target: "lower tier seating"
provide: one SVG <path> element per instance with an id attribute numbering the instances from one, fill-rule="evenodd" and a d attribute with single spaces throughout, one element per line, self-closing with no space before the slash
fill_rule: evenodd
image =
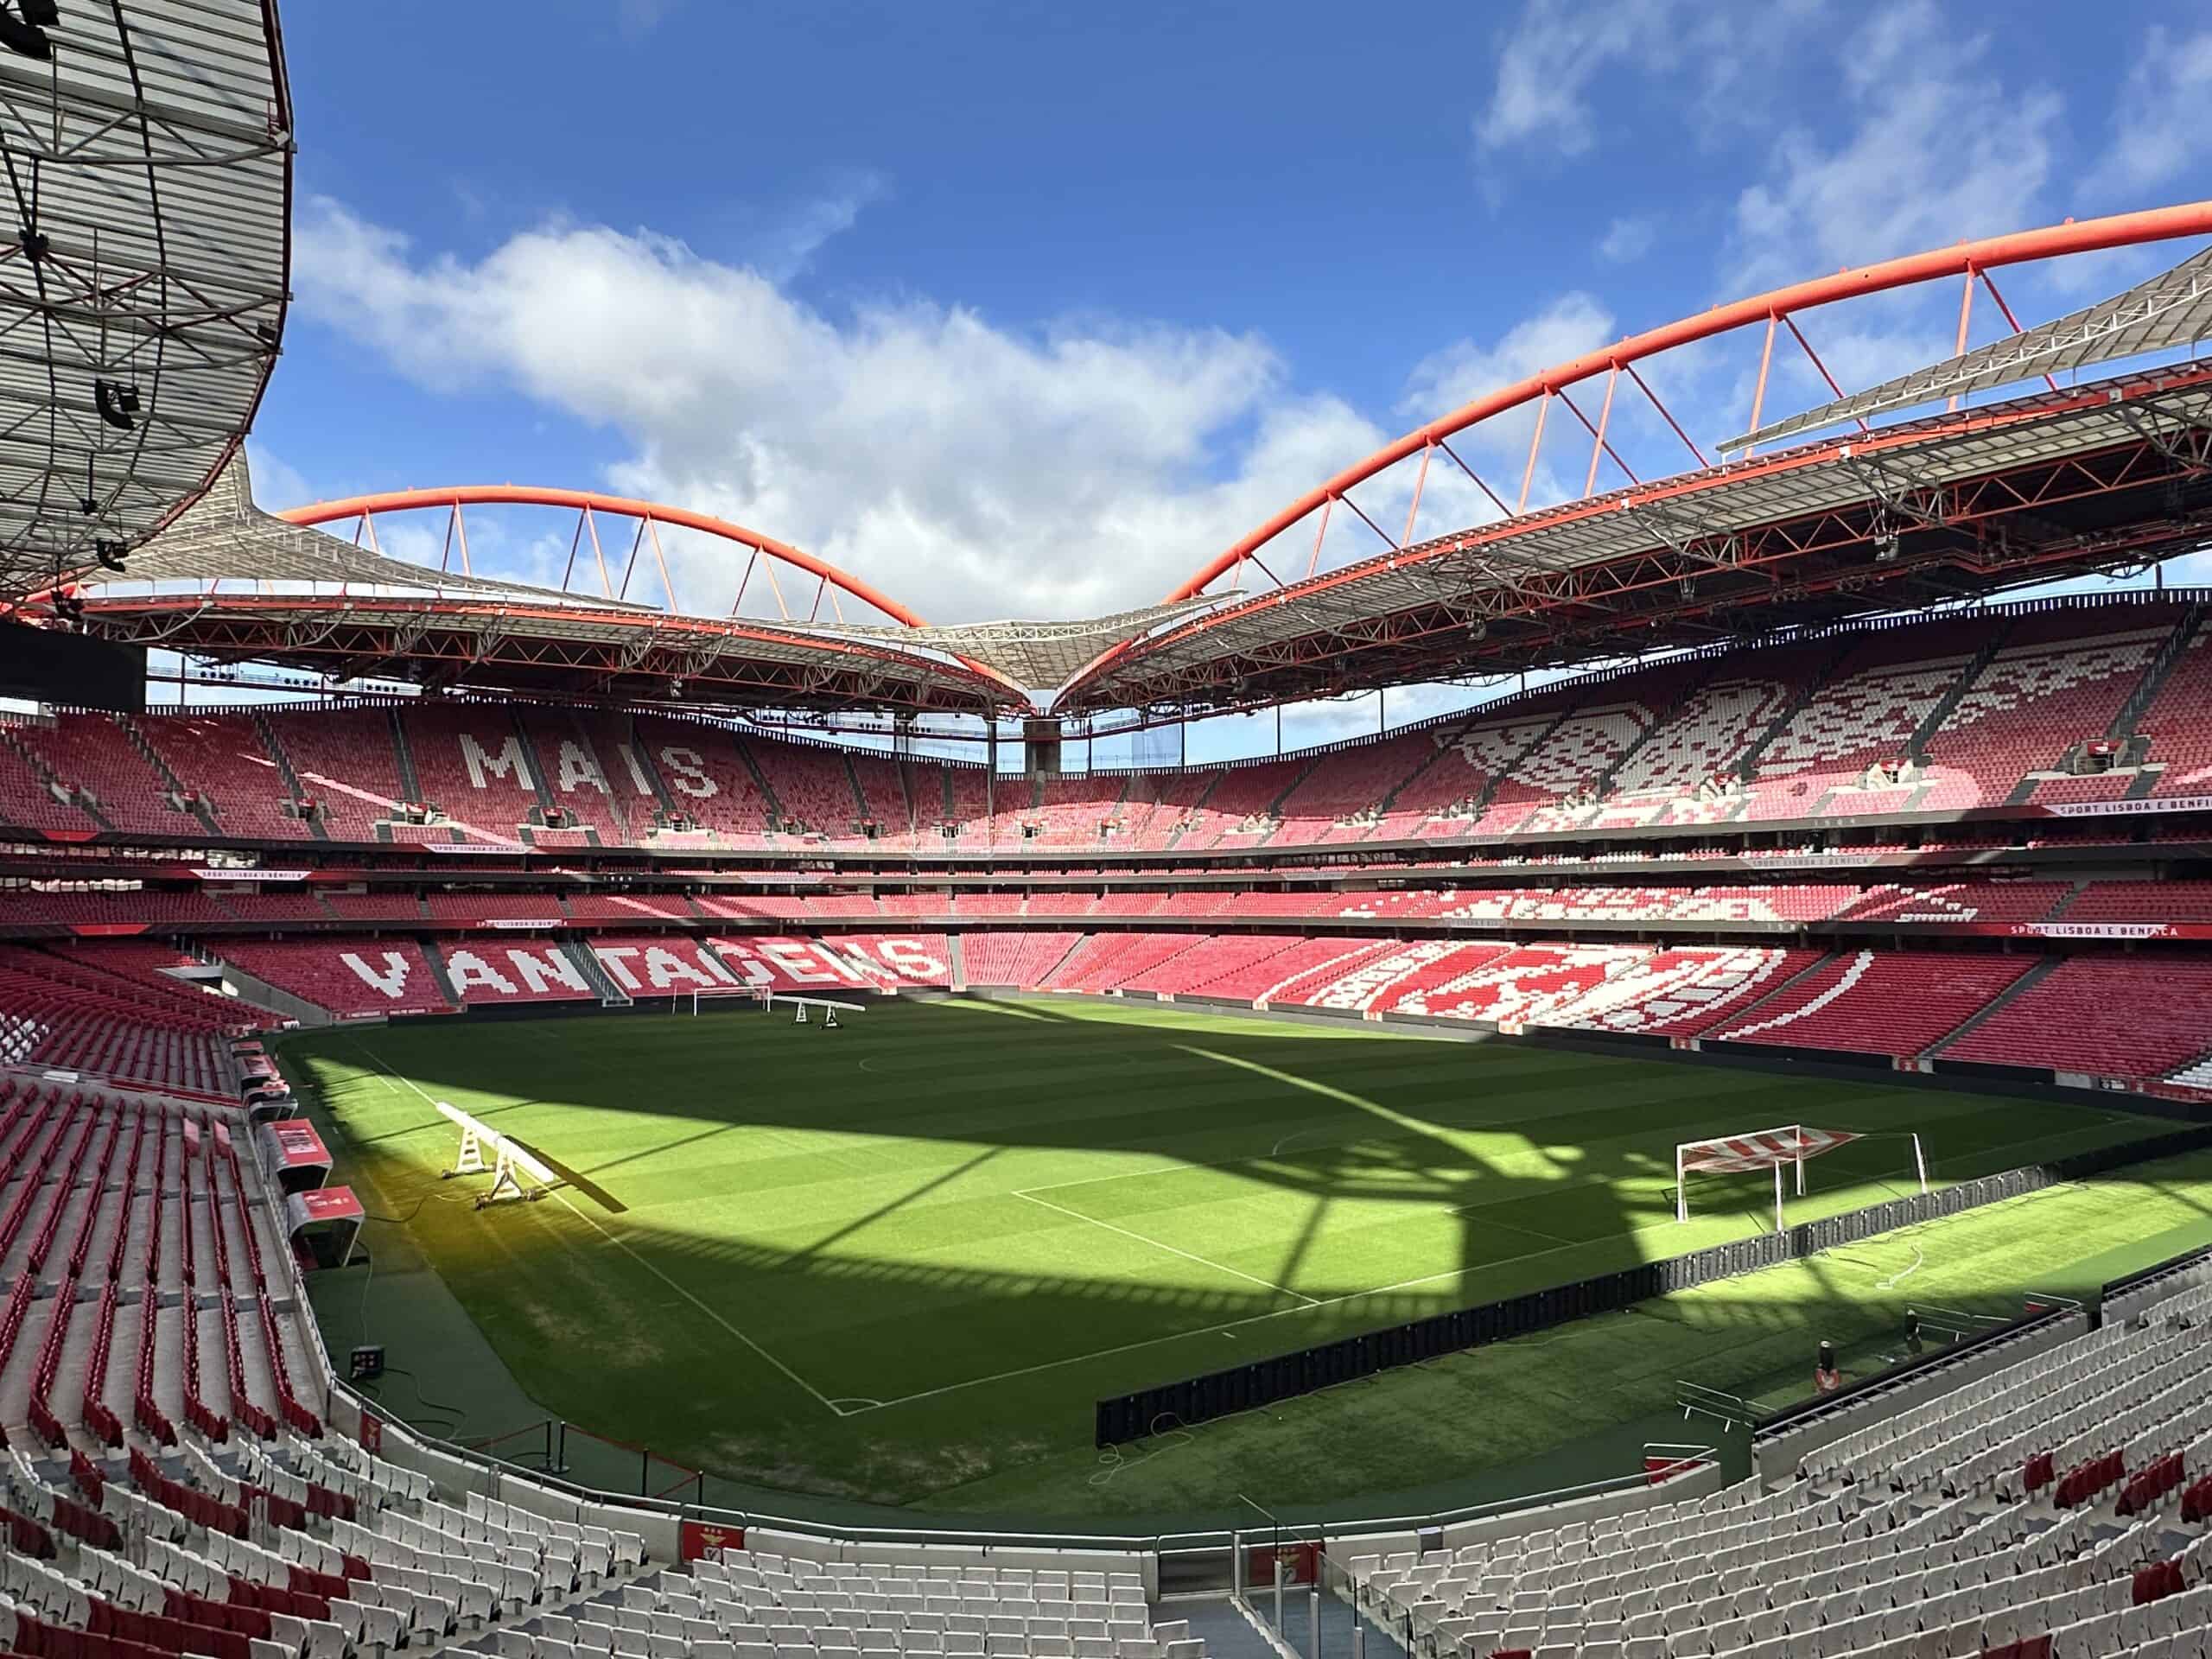
<path id="1" fill-rule="evenodd" d="M 1911 1057 L 1946 1037 L 2032 968 L 2032 957 L 1974 956 L 1940 952 L 1882 952 L 1863 950 L 1839 953 L 1816 971 L 1802 976 L 1743 1022 L 1726 1025 L 1711 1034 L 1725 1040 L 1827 1048 Z"/>
<path id="2" fill-rule="evenodd" d="M 2162 1077 L 2212 1049 L 2212 960 L 2162 955 L 2131 957 L 2083 956 L 2064 960 L 1974 1028 L 1941 1050 L 1941 1058 L 2050 1067 L 2054 1070 L 2143 1081 Z"/>

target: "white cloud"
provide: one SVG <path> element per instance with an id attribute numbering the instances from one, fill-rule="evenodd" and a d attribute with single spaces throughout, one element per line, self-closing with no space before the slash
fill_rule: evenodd
<path id="1" fill-rule="evenodd" d="M 1802 127 L 1786 131 L 1775 142 L 1769 178 L 1744 190 L 1737 202 L 1736 231 L 1746 288 L 2022 227 L 2035 221 L 2062 133 L 2063 102 L 2048 89 L 2012 85 L 1987 64 L 1988 38 L 1960 35 L 1955 17 L 1925 0 L 1906 0 L 1878 11 L 1836 49 L 1848 129 L 1834 142 Z"/>
<path id="2" fill-rule="evenodd" d="M 1655 239 L 1656 226 L 1649 216 L 1631 215 L 1614 218 L 1599 243 L 1597 250 L 1601 258 L 1611 263 L 1626 264 L 1640 260 L 1649 250 Z"/>
<path id="3" fill-rule="evenodd" d="M 1011 331 L 969 311 L 918 300 L 872 302 L 836 319 L 793 299 L 761 271 L 704 259 L 681 243 L 651 232 L 559 222 L 518 234 L 476 261 L 419 253 L 399 234 L 320 200 L 300 215 L 295 262 L 304 312 L 373 346 L 409 378 L 438 391 L 499 385 L 618 435 L 626 453 L 606 474 L 614 489 L 716 513 L 822 555 L 943 621 L 1009 615 L 1076 616 L 1156 600 L 1202 559 L 1385 435 L 1338 400 L 1292 394 L 1282 363 L 1263 340 L 1217 331 L 1110 322 Z M 668 541 L 680 596 L 693 609 L 726 607 L 741 559 L 728 546 L 682 537 Z"/>
<path id="4" fill-rule="evenodd" d="M 1478 147 L 1484 150 L 1540 142 L 1568 156 L 1585 153 L 1596 143 L 1594 114 L 1588 97 L 1591 82 L 1616 62 L 1664 48 L 1671 6 L 1662 0 L 1618 0 L 1576 5 L 1560 0 L 1531 0 L 1500 54 L 1491 96 L 1474 123 Z"/>
<path id="5" fill-rule="evenodd" d="M 619 29 L 626 35 L 636 36 L 649 33 L 675 10 L 681 0 L 616 0 L 615 13 Z"/>
<path id="6" fill-rule="evenodd" d="M 2202 118 L 2212 89 L 2212 29 L 2178 40 L 2162 24 L 2145 32 L 2140 50 L 2114 102 L 2109 146 L 2082 181 L 2080 196 L 2099 212 L 2149 205 L 2145 194 L 2201 166 L 2212 153 L 2212 132 Z"/>
<path id="7" fill-rule="evenodd" d="M 1824 12 L 1823 0 L 1783 0 L 1769 6 L 1753 28 L 1727 9 L 1691 3 L 1689 0 L 1529 0 L 1499 52 L 1491 92 L 1472 123 L 1478 150 L 1484 154 L 1515 147 L 1540 148 L 1568 158 L 1594 149 L 1599 139 L 1594 86 L 1616 68 L 1631 68 L 1644 84 L 1662 88 L 1666 104 L 1662 120 L 1688 124 L 1700 143 L 1745 129 L 1762 130 L 1779 80 L 1777 68 L 1795 55 L 1804 29 Z"/>
<path id="8" fill-rule="evenodd" d="M 887 177 L 870 169 L 842 174 L 829 188 L 810 196 L 795 209 L 754 236 L 745 238 L 747 264 L 779 285 L 805 270 L 823 245 L 855 226 L 863 209 L 888 195 L 890 185 Z"/>

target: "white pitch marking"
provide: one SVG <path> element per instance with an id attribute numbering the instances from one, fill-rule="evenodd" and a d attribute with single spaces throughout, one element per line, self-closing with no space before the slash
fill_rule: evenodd
<path id="1" fill-rule="evenodd" d="M 559 1189 L 549 1189 L 549 1193 L 574 1216 L 592 1228 L 604 1241 L 616 1247 L 731 1335 L 837 1416 L 854 1414 L 822 1392 L 715 1310 L 587 1213 L 580 1210 Z M 394 1077 L 428 1103 L 436 1106 L 435 1101 L 410 1079 L 393 1072 Z M 364 1046 L 381 1068 L 385 1065 Z M 864 1406 L 853 1408 L 855 1411 L 873 1408 Z"/>
<path id="2" fill-rule="evenodd" d="M 1556 1254 L 1558 1249 L 1548 1249 L 1471 1268 L 1459 1268 L 1311 1302 L 1307 1308 L 1278 1309 L 1215 1325 L 1151 1338 L 940 1386 L 887 1401 L 848 1414 L 863 1414 L 868 1411 L 893 1408 L 980 1386 L 1131 1352 L 1166 1343 L 1217 1333 L 1230 1336 L 1237 1328 L 1389 1293 Z"/>
<path id="3" fill-rule="evenodd" d="M 1185 1260 L 1294 1298 L 1310 1307 L 1319 1305 L 1316 1300 L 1304 1294 L 1215 1262 L 1104 1220 L 1079 1212 L 1035 1196 L 1033 1192 L 1016 1190 L 1014 1195 L 1066 1217 L 1092 1224 Z"/>

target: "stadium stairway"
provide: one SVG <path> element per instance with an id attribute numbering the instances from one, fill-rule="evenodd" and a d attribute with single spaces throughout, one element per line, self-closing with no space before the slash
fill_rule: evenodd
<path id="1" fill-rule="evenodd" d="M 1923 1052 L 1926 1056 L 1940 1058 L 1945 1050 L 1961 1039 L 2058 968 L 2065 958 L 2049 956 L 2038 961 L 2028 972 L 2012 982 L 1990 1001 L 1965 1019 L 1955 1029 Z"/>
<path id="2" fill-rule="evenodd" d="M 651 789 L 655 800 L 660 825 L 671 824 L 678 816 L 690 817 L 675 799 L 638 726 L 634 713 L 622 716 L 622 741 L 626 746 L 637 768 Z"/>
<path id="3" fill-rule="evenodd" d="M 1162 1615 L 1170 1613 L 1185 1624 L 1192 1637 L 1203 1642 L 1209 1659 L 1281 1659 L 1278 1652 L 1255 1620 L 1266 1615 L 1258 1605 L 1249 1618 L 1230 1601 L 1221 1599 L 1192 1600 L 1153 1607 L 1154 1624 L 1163 1622 Z M 1286 1592 L 1286 1618 L 1299 1638 L 1305 1637 L 1305 1594 Z M 1332 1655 L 1331 1659 L 1350 1659 L 1350 1637 L 1347 1625 L 1342 1656 Z M 1313 1659 L 1300 1647 L 1303 1659 Z"/>
<path id="4" fill-rule="evenodd" d="M 2014 622 L 2008 618 L 1999 624 L 1916 727 L 1905 744 L 1905 753 L 1916 766 L 1928 765 L 1928 747 L 1967 693 L 1988 669 L 2014 630 Z"/>
<path id="5" fill-rule="evenodd" d="M 425 937 L 418 941 L 423 955 L 427 960 L 433 979 L 446 1003 L 450 1007 L 457 1007 L 464 1006 L 464 1000 L 459 994 L 453 982 L 440 944 L 435 938 Z"/>
<path id="6" fill-rule="evenodd" d="M 560 949 L 599 996 L 603 1006 L 626 1007 L 635 1000 L 614 982 L 582 938 L 569 938 L 560 942 Z"/>
<path id="7" fill-rule="evenodd" d="M 1736 766 L 1736 776 L 1748 787 L 1758 783 L 1759 764 L 1773 744 L 1791 724 L 1825 690 L 1859 644 L 1857 636 L 1847 635 L 1804 680 L 1764 729 L 1747 744 Z"/>
<path id="8" fill-rule="evenodd" d="M 2206 608 L 2200 604 L 2187 607 L 2173 630 L 2148 665 L 2141 678 L 2108 727 L 2106 736 L 2120 741 L 2133 737 L 2144 712 L 2151 706 L 2183 658 L 2190 640 L 2196 636 L 2206 616 Z"/>
<path id="9" fill-rule="evenodd" d="M 274 727 L 262 710 L 255 709 L 250 716 L 253 729 L 264 749 L 277 769 L 293 801 L 303 802 L 310 798 L 310 791 L 305 788 Z M 320 840 L 330 839 L 321 816 L 308 817 L 305 821 L 311 837 Z"/>
<path id="10" fill-rule="evenodd" d="M 423 794 L 398 707 L 386 710 L 386 717 L 400 780 L 410 803 L 419 804 L 423 804 Z"/>
<path id="11" fill-rule="evenodd" d="M 170 791 L 181 799 L 188 800 L 190 815 L 212 835 L 226 833 L 214 817 L 206 798 L 188 788 L 149 739 L 144 730 L 127 715 L 117 715 L 116 723 L 125 734 L 132 747 Z"/>
<path id="12" fill-rule="evenodd" d="M 542 826 L 550 822 L 547 815 L 560 810 L 560 804 L 552 789 L 541 749 L 519 704 L 509 708 L 510 723 L 521 748 L 537 804 L 536 822 Z"/>

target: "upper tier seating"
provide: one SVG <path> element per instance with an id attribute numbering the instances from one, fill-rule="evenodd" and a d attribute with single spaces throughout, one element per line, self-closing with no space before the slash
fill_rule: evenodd
<path id="1" fill-rule="evenodd" d="M 2190 638 L 2171 672 L 2136 721 L 2136 732 L 2150 739 L 2149 760 L 2162 766 L 2150 792 L 2159 797 L 2212 797 L 2212 720 L 2206 719 L 2206 711 L 2212 709 L 2212 617 L 2206 618 Z"/>
<path id="2" fill-rule="evenodd" d="M 1373 833 L 1383 821 L 1385 801 L 1435 760 L 1440 751 L 1430 733 L 1414 733 L 1343 749 L 1320 760 L 1284 799 L 1275 839 L 1287 844 L 1314 844 L 1360 840 Z"/>
<path id="3" fill-rule="evenodd" d="M 564 830 L 593 830 L 601 845 L 638 844 L 654 823 L 657 798 L 624 720 L 598 712 L 524 707 L 517 710 L 547 793 L 567 821 Z M 557 831 L 533 833 L 533 840 L 542 845 L 572 838 Z"/>
<path id="4" fill-rule="evenodd" d="M 1128 779 L 1114 777 L 1062 778 L 1041 779 L 1037 803 L 1019 814 L 1022 823 L 1033 832 L 1027 844 L 1033 848 L 1096 849 L 1103 844 L 1103 828 L 1120 807 Z"/>
<path id="5" fill-rule="evenodd" d="M 1901 810 L 1914 791 L 1873 771 L 1904 761 L 1915 734 L 1960 680 L 1986 628 L 1979 623 L 1948 621 L 1929 626 L 1873 632 L 1853 644 L 1821 683 L 1798 706 L 1752 762 L 1747 818 L 1774 820 L 1829 814 L 1864 814 Z"/>
<path id="6" fill-rule="evenodd" d="M 118 720 L 105 715 L 63 713 L 51 727 L 29 721 L 12 728 L 16 740 L 33 753 L 61 784 L 91 795 L 99 817 L 118 832 L 166 837 L 205 837 L 206 826 L 187 809 L 171 804 L 169 785 Z"/>
<path id="7" fill-rule="evenodd" d="M 866 808 L 863 822 L 874 825 L 875 836 L 871 845 L 886 849 L 910 849 L 916 844 L 918 817 L 915 804 L 909 799 L 908 777 L 916 769 L 891 760 L 855 752 L 848 756 L 848 763 Z M 942 834 L 932 826 L 926 839 L 942 848 Z M 938 783 L 932 771 L 921 773 L 933 790 Z"/>
<path id="8" fill-rule="evenodd" d="M 435 805 L 471 839 L 512 843 L 538 804 L 538 781 L 512 709 L 498 704 L 429 704 L 406 707 L 400 716 L 416 779 L 428 803 Z"/>
<path id="9" fill-rule="evenodd" d="M 312 833 L 304 819 L 283 811 L 292 793 L 248 716 L 179 715 L 141 716 L 137 722 L 146 741 L 187 790 L 197 791 L 225 836 L 266 840 L 308 838 Z"/>
<path id="10" fill-rule="evenodd" d="M 0 825 L 67 836 L 89 835 L 99 828 L 93 819 L 74 804 L 64 801 L 54 793 L 54 786 L 8 742 L 7 734 L 17 729 L 14 721 L 0 729 Z"/>
<path id="11" fill-rule="evenodd" d="M 2007 637 L 2005 645 L 1968 686 L 1926 747 L 1933 786 L 1918 805 L 1930 810 L 1999 804 L 2031 772 L 2056 769 L 2075 743 L 2101 737 L 2171 632 L 2176 618 L 2167 614 L 2161 627 L 2133 615 L 2128 626 L 2088 632 L 2082 618 L 2063 611 L 2023 618 Z"/>
<path id="12" fill-rule="evenodd" d="M 1548 732 L 1571 701 L 1565 690 L 1552 690 L 1516 703 L 1510 714 L 1470 716 L 1465 723 L 1439 727 L 1421 734 L 1433 747 L 1433 755 L 1401 785 L 1371 839 L 1396 839 L 1470 834 L 1478 822 L 1478 805 L 1510 774 L 1517 760 Z"/>
<path id="13" fill-rule="evenodd" d="M 676 811 L 714 831 L 721 842 L 739 848 L 766 845 L 771 816 L 769 804 L 736 738 L 724 728 L 705 721 L 683 721 L 639 714 L 632 723 L 637 744 L 664 786 Z"/>
<path id="14" fill-rule="evenodd" d="M 801 837 L 836 842 L 861 842 L 864 838 L 857 830 L 867 816 L 842 751 L 755 740 L 747 747 L 781 810 L 781 827 Z M 918 804 L 918 817 L 925 825 L 942 822 L 944 813 Z"/>
<path id="15" fill-rule="evenodd" d="M 271 709 L 264 718 L 303 790 L 321 805 L 326 834 L 334 840 L 367 842 L 377 840 L 374 825 L 405 798 L 387 709 L 362 708 L 310 713 L 287 713 Z"/>
<path id="16" fill-rule="evenodd" d="M 791 741 L 701 719 L 443 700 L 260 715 L 336 840 L 532 842 L 547 848 L 674 838 L 669 844 L 978 853 L 1006 849 L 1189 851 L 1789 819 L 2212 792 L 2212 634 L 2202 625 L 2133 727 L 2151 744 L 2146 770 L 2052 777 L 2082 743 L 2115 730 L 2186 613 L 2175 602 L 1958 614 L 1739 654 L 1681 658 L 1554 685 L 1421 730 L 1274 760 L 1165 772 L 987 779 L 979 767 Z M 142 728 L 186 791 L 198 791 L 226 832 L 296 840 L 310 831 L 281 810 L 288 791 L 251 715 L 148 716 Z M 188 837 L 206 827 L 166 799 L 166 784 L 122 722 L 78 714 L 9 730 L 66 785 L 91 786 L 104 816 L 124 833 Z M 0 741 L 0 819 L 64 833 L 93 825 Z M 452 824 L 385 823 L 404 791 L 392 720 L 405 730 L 420 792 L 445 811 Z"/>

